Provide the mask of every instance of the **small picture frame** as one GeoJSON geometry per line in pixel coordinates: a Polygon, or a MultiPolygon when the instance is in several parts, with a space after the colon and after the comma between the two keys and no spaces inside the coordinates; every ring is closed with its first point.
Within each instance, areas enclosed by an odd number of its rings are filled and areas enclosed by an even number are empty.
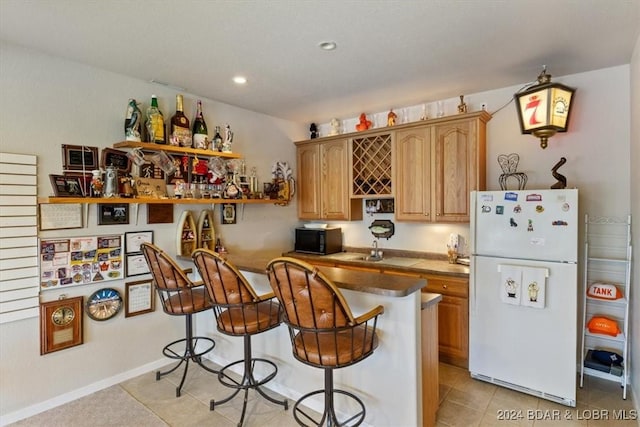
{"type": "Polygon", "coordinates": [[[125,318],[131,317],[155,311],[155,302],[154,287],[151,279],[125,283],[125,318]]]}
{"type": "Polygon", "coordinates": [[[102,150],[101,165],[105,170],[107,166],[114,166],[117,170],[119,174],[128,175],[131,171],[131,161],[124,151],[117,150],[109,148],[105,148],[102,150]]]}
{"type": "Polygon", "coordinates": [[[150,162],[146,162],[138,167],[137,174],[136,176],[140,178],[159,179],[165,179],[165,175],[162,169],[150,162]]]}
{"type": "Polygon", "coordinates": [[[63,170],[68,171],[90,171],[98,168],[98,148],[94,147],[74,145],[70,145],[62,144],[62,158],[63,170]]]}
{"type": "Polygon", "coordinates": [[[129,204],[98,204],[98,225],[112,225],[129,224],[129,204]]]}
{"type": "Polygon", "coordinates": [[[153,231],[149,231],[131,232],[125,232],[125,254],[141,253],[141,244],[146,242],[153,243],[153,231]]]}
{"type": "Polygon", "coordinates": [[[38,215],[39,223],[39,228],[41,231],[48,230],[83,228],[83,222],[82,215],[83,211],[82,204],[78,203],[64,204],[47,204],[43,203],[38,205],[39,209],[38,215]]]}
{"type": "Polygon", "coordinates": [[[62,175],[58,175],[50,174],[49,176],[53,189],[55,197],[84,197],[83,186],[81,179],[78,177],[70,177],[62,175]]]}
{"type": "Polygon", "coordinates": [[[150,198],[154,199],[165,198],[167,197],[167,188],[166,183],[164,179],[142,178],[136,178],[135,181],[135,185],[136,193],[138,198],[150,198]]]}
{"type": "Polygon", "coordinates": [[[150,272],[146,259],[141,251],[137,253],[126,254],[126,262],[125,269],[126,267],[125,275],[128,277],[149,274],[150,272]]]}
{"type": "Polygon", "coordinates": [[[81,184],[83,193],[85,197],[89,197],[91,194],[91,182],[93,178],[92,173],[84,172],[64,172],[63,174],[65,177],[78,178],[81,184]]]}
{"type": "Polygon", "coordinates": [[[222,206],[222,219],[221,217],[222,224],[236,224],[236,205],[231,203],[223,203],[222,206]]]}

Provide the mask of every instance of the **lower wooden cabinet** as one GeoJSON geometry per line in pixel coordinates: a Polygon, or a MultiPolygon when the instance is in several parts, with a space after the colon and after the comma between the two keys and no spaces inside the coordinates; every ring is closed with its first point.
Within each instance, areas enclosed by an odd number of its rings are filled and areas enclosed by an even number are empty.
{"type": "Polygon", "coordinates": [[[440,293],[443,297],[438,307],[438,337],[440,361],[468,369],[469,339],[468,283],[467,279],[427,275],[423,275],[427,280],[427,285],[424,289],[425,292],[440,293]]]}

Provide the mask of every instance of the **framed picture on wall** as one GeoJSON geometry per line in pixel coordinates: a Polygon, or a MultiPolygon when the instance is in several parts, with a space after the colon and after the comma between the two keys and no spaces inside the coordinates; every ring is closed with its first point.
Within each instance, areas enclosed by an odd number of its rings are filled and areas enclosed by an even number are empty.
{"type": "Polygon", "coordinates": [[[98,148],[94,147],[74,145],[70,145],[62,144],[62,156],[63,170],[68,171],[90,171],[98,168],[98,148]]]}
{"type": "Polygon", "coordinates": [[[222,224],[235,224],[236,222],[236,204],[229,203],[225,203],[223,204],[222,205],[222,224]]]}
{"type": "Polygon", "coordinates": [[[49,174],[49,175],[55,197],[84,197],[83,189],[83,183],[80,177],[75,176],[75,177],[60,175],[49,174]]]}
{"type": "Polygon", "coordinates": [[[106,225],[129,224],[129,204],[98,204],[98,225],[106,225]]]}
{"type": "Polygon", "coordinates": [[[147,280],[144,280],[126,283],[125,302],[125,317],[130,317],[155,311],[155,300],[154,289],[151,278],[147,280]]]}
{"type": "Polygon", "coordinates": [[[153,231],[128,232],[125,233],[125,254],[140,253],[141,249],[140,245],[146,242],[153,243],[153,231]]]}

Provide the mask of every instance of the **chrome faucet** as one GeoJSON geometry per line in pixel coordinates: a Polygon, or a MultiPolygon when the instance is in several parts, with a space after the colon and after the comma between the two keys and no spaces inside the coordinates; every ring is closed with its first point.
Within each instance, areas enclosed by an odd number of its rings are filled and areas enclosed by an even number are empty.
{"type": "Polygon", "coordinates": [[[382,259],[382,250],[381,252],[378,248],[378,243],[377,239],[375,240],[374,240],[372,245],[371,256],[370,258],[375,259],[375,260],[382,259]]]}

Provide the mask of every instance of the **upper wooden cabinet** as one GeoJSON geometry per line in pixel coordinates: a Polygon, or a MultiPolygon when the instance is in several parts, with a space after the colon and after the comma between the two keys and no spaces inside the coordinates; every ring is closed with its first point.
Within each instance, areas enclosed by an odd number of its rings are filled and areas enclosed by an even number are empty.
{"type": "Polygon", "coordinates": [[[349,161],[347,139],[322,142],[305,142],[297,143],[297,166],[298,218],[303,219],[319,219],[342,220],[362,219],[362,201],[357,199],[351,199],[349,192],[349,161]]]}
{"type": "Polygon", "coordinates": [[[395,146],[396,159],[394,179],[396,220],[435,222],[469,222],[469,193],[474,190],[484,190],[486,186],[486,123],[491,117],[485,111],[442,119],[419,126],[396,131],[395,146]]]}
{"type": "Polygon", "coordinates": [[[376,129],[297,142],[298,200],[299,219],[326,219],[347,220],[362,219],[362,198],[395,197],[395,219],[401,221],[444,222],[469,222],[469,191],[486,189],[486,123],[492,118],[488,112],[481,111],[376,129]]]}

